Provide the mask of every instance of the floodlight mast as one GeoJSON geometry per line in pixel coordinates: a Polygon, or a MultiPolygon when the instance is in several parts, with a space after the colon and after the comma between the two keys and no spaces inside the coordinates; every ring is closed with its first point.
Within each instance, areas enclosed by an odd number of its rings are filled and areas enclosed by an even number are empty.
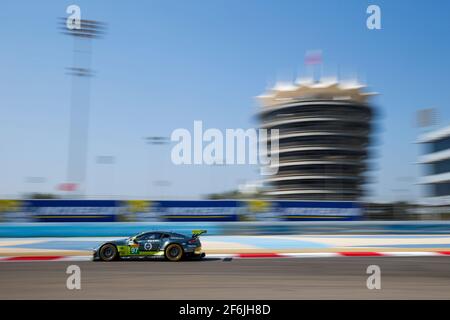
{"type": "Polygon", "coordinates": [[[72,80],[70,108],[70,120],[68,150],[67,175],[65,185],[70,185],[75,187],[66,188],[67,196],[71,198],[79,198],[83,197],[85,192],[89,122],[90,96],[90,79],[94,74],[91,68],[92,48],[92,40],[100,38],[105,34],[106,28],[106,23],[93,20],[85,20],[81,19],[78,28],[68,28],[67,23],[67,18],[61,18],[59,22],[59,27],[62,33],[73,37],[74,41],[72,66],[66,69],[72,80]]]}

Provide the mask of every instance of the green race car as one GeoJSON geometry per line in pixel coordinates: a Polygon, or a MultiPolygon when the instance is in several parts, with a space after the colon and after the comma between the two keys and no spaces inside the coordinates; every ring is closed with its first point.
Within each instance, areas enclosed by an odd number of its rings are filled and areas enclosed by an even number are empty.
{"type": "Polygon", "coordinates": [[[128,238],[111,241],[102,244],[95,249],[93,255],[95,261],[110,261],[119,260],[123,258],[163,257],[167,260],[172,261],[179,261],[184,258],[195,258],[200,259],[204,257],[206,253],[203,253],[199,236],[207,232],[206,230],[193,230],[191,236],[187,236],[172,232],[156,231],[144,232],[128,238]]]}

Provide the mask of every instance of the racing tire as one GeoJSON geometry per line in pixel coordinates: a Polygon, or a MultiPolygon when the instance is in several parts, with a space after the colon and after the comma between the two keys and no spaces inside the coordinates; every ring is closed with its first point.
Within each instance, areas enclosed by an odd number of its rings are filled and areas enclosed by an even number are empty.
{"type": "Polygon", "coordinates": [[[107,262],[117,260],[119,256],[118,255],[118,251],[116,247],[112,244],[106,244],[102,246],[99,251],[99,256],[102,261],[106,261],[107,262]]]}
{"type": "Polygon", "coordinates": [[[168,261],[175,262],[179,261],[182,259],[184,252],[183,253],[183,248],[178,244],[172,243],[174,244],[169,244],[166,248],[164,252],[165,257],[168,261]]]}

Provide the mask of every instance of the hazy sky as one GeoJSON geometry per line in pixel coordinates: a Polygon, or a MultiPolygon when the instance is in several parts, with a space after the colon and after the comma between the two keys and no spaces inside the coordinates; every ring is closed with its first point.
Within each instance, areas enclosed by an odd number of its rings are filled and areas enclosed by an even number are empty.
{"type": "Polygon", "coordinates": [[[375,181],[371,188],[374,199],[416,198],[421,191],[414,184],[421,171],[415,163],[420,150],[414,142],[419,132],[415,125],[415,112],[420,108],[437,107],[441,126],[449,124],[450,26],[450,1],[299,1],[239,0],[151,1],[2,1],[0,8],[0,196],[4,197],[30,191],[55,192],[55,186],[65,181],[71,84],[65,68],[72,65],[73,40],[57,30],[57,17],[66,17],[66,7],[74,3],[81,7],[83,19],[95,19],[108,23],[107,36],[94,42],[93,65],[96,75],[92,80],[87,193],[93,195],[117,194],[126,197],[162,196],[171,197],[194,197],[211,192],[231,189],[243,181],[258,178],[257,168],[248,166],[215,167],[201,166],[176,167],[170,163],[170,147],[147,146],[142,138],[151,135],[169,136],[175,128],[192,129],[194,120],[202,120],[206,128],[248,128],[256,126],[253,116],[257,106],[254,97],[279,80],[289,80],[305,73],[303,64],[305,51],[312,49],[322,49],[325,75],[339,74],[344,78],[357,77],[369,85],[369,89],[381,93],[373,101],[380,113],[375,181]],[[382,30],[368,30],[366,9],[369,4],[379,4],[382,14],[382,30]],[[97,164],[95,158],[103,155],[112,155],[117,159],[114,165],[97,164]],[[171,187],[149,188],[150,180],[170,180],[171,187]],[[35,184],[26,182],[26,177],[45,177],[45,183],[35,184]]]}

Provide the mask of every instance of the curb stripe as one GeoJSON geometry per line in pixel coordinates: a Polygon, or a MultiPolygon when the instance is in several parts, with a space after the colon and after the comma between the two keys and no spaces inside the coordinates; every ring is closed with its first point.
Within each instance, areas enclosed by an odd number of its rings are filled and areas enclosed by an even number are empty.
{"type": "Polygon", "coordinates": [[[236,255],[239,258],[276,258],[283,257],[283,256],[277,253],[244,253],[236,255]]]}
{"type": "Polygon", "coordinates": [[[342,256],[353,257],[357,257],[374,256],[384,256],[384,254],[379,252],[355,252],[349,251],[347,252],[338,252],[338,254],[342,256]]]}
{"type": "Polygon", "coordinates": [[[93,261],[93,258],[90,256],[65,256],[58,260],[59,261],[93,261]]]}
{"type": "Polygon", "coordinates": [[[383,252],[383,255],[386,256],[405,256],[403,257],[410,256],[416,256],[414,257],[423,256],[440,256],[439,252],[425,252],[427,251],[420,252],[422,251],[414,252],[410,252],[407,251],[403,252],[383,252]]]}
{"type": "Polygon", "coordinates": [[[313,253],[287,253],[279,254],[283,257],[288,258],[309,258],[320,257],[318,258],[327,257],[339,257],[339,254],[335,252],[327,252],[315,253],[311,252],[313,253]]]}
{"type": "MultiPolygon", "coordinates": [[[[228,258],[235,259],[241,259],[290,258],[316,258],[339,257],[395,257],[395,256],[399,257],[442,256],[450,256],[450,251],[418,251],[414,252],[410,251],[398,252],[361,252],[346,251],[342,252],[312,252],[290,253],[275,253],[271,252],[253,253],[225,254],[207,254],[206,258],[217,258],[224,259],[228,258]]],[[[27,262],[50,261],[92,261],[92,256],[5,256],[0,258],[0,262],[27,262]]]]}
{"type": "Polygon", "coordinates": [[[3,261],[46,261],[59,260],[64,257],[60,256],[15,256],[13,257],[8,257],[3,261]]]}

